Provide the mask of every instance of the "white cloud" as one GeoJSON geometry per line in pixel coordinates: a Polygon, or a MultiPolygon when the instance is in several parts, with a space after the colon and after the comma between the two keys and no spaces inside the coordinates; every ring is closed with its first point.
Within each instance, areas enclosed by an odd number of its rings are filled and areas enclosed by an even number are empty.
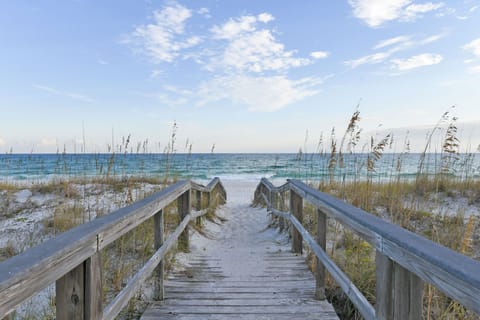
{"type": "MultiPolygon", "coordinates": [[[[141,45],[142,51],[151,57],[154,62],[172,62],[178,57],[191,60],[203,67],[213,78],[202,83],[194,90],[185,90],[172,86],[164,86],[160,93],[139,93],[145,97],[152,98],[165,105],[173,106],[195,101],[200,105],[226,99],[238,104],[244,105],[251,111],[275,111],[319,92],[321,80],[307,77],[297,80],[290,79],[287,73],[290,69],[310,64],[316,59],[326,58],[330,53],[323,51],[310,52],[310,57],[296,57],[296,51],[286,49],[284,44],[277,39],[275,31],[267,26],[275,17],[266,12],[255,15],[247,15],[228,19],[224,24],[214,25],[209,29],[211,33],[203,38],[214,46],[200,50],[182,50],[194,46],[201,40],[197,37],[186,37],[186,21],[193,15],[190,10],[180,5],[176,4],[154,13],[154,23],[137,27],[129,40],[136,40],[141,45]]],[[[161,73],[155,70],[151,74],[152,78],[158,77],[161,73]]],[[[207,10],[200,9],[195,12],[201,14],[208,14],[207,10]]]]}
{"type": "Polygon", "coordinates": [[[199,89],[199,93],[201,98],[199,105],[203,105],[207,103],[227,99],[239,104],[246,105],[249,111],[264,112],[272,112],[283,108],[290,104],[301,100],[307,97],[317,94],[319,90],[318,86],[322,83],[322,80],[317,78],[305,78],[297,80],[291,80],[286,77],[281,75],[268,77],[253,77],[241,75],[230,77],[228,76],[216,78],[201,85],[199,89]]]}
{"type": "Polygon", "coordinates": [[[408,36],[398,36],[396,37],[395,37],[387,39],[381,41],[373,47],[374,50],[378,50],[379,49],[397,44],[406,42],[410,40],[410,37],[408,36]]]}
{"type": "Polygon", "coordinates": [[[209,9],[205,7],[200,8],[197,12],[197,13],[201,15],[202,15],[207,18],[210,18],[211,17],[209,9]]]}
{"type": "Polygon", "coordinates": [[[418,17],[421,17],[421,14],[436,10],[437,10],[445,5],[442,3],[438,3],[426,2],[428,3],[418,4],[414,4],[410,5],[405,9],[404,14],[404,19],[409,20],[414,20],[418,17]]]}
{"type": "Polygon", "coordinates": [[[284,45],[276,40],[271,30],[257,28],[258,22],[266,23],[274,19],[272,15],[265,13],[256,16],[248,15],[236,19],[232,19],[220,26],[214,26],[211,30],[215,39],[227,40],[227,44],[221,54],[212,58],[208,66],[210,70],[220,69],[225,71],[225,69],[237,72],[251,72],[258,73],[266,71],[278,71],[310,64],[312,60],[305,58],[298,58],[294,57],[294,51],[286,51],[284,45]]]}
{"type": "Polygon", "coordinates": [[[329,56],[329,52],[325,51],[315,51],[310,53],[310,56],[315,59],[320,59],[327,58],[329,56]]]}
{"type": "Polygon", "coordinates": [[[211,30],[214,36],[214,38],[231,40],[243,33],[247,32],[251,32],[255,30],[255,25],[257,21],[257,17],[253,16],[243,16],[237,19],[231,19],[227,22],[221,26],[214,26],[211,30]]]}
{"type": "Polygon", "coordinates": [[[421,14],[436,10],[443,6],[443,3],[435,3],[429,2],[420,4],[412,3],[412,0],[348,0],[353,9],[354,16],[364,21],[371,27],[377,27],[388,21],[397,20],[413,20],[421,16],[421,14]]]}
{"type": "Polygon", "coordinates": [[[41,90],[45,91],[54,95],[62,96],[81,101],[85,102],[89,102],[89,103],[94,101],[93,99],[85,95],[72,92],[61,91],[51,87],[40,85],[33,85],[33,87],[41,90]]]}
{"type": "Polygon", "coordinates": [[[359,58],[351,60],[346,61],[343,63],[353,69],[365,64],[377,64],[381,63],[385,61],[393,55],[398,52],[424,45],[437,41],[447,35],[444,33],[438,34],[421,39],[412,39],[412,37],[404,35],[382,40],[376,44],[373,48],[374,50],[381,49],[389,47],[387,51],[382,51],[363,56],[359,58]]]}
{"type": "Polygon", "coordinates": [[[364,56],[357,59],[345,61],[344,64],[348,66],[353,69],[365,64],[376,64],[380,63],[384,61],[389,57],[390,57],[392,53],[390,52],[380,52],[376,53],[364,56]]]}
{"type": "Polygon", "coordinates": [[[443,32],[426,38],[421,41],[420,44],[427,44],[435,42],[443,38],[448,34],[447,32],[443,32]]]}
{"type": "Polygon", "coordinates": [[[463,49],[469,51],[475,55],[475,56],[480,57],[480,38],[479,38],[477,39],[476,39],[463,46],[463,49]]]}
{"type": "Polygon", "coordinates": [[[271,14],[267,13],[263,13],[259,15],[258,14],[258,19],[260,22],[267,23],[274,20],[274,18],[271,14]]]}
{"type": "Polygon", "coordinates": [[[125,42],[137,46],[140,50],[151,58],[155,63],[168,62],[172,62],[180,53],[184,49],[190,48],[200,43],[201,39],[198,36],[184,37],[186,21],[192,16],[192,12],[187,8],[179,4],[172,4],[174,5],[164,7],[162,10],[154,12],[154,23],[138,26],[133,33],[128,36],[125,42]]]}
{"type": "Polygon", "coordinates": [[[429,54],[428,53],[424,54],[416,55],[406,59],[395,59],[391,60],[392,64],[392,69],[402,72],[411,70],[417,68],[427,66],[438,64],[443,60],[442,56],[438,54],[429,54]]]}
{"type": "Polygon", "coordinates": [[[4,139],[0,137],[0,146],[4,146],[5,144],[5,140],[4,139]]]}

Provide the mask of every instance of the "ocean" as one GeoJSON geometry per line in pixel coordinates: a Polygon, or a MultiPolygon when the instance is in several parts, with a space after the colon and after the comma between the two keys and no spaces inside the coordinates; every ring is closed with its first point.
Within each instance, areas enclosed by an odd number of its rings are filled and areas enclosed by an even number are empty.
{"type": "MultiPolygon", "coordinates": [[[[203,180],[219,177],[223,179],[257,180],[263,177],[279,180],[289,178],[315,181],[331,178],[339,180],[367,179],[387,180],[398,176],[408,179],[417,175],[421,154],[385,154],[375,162],[373,170],[369,170],[367,165],[369,154],[346,154],[342,165],[339,160],[334,167],[329,166],[330,154],[163,154],[127,154],[0,154],[0,179],[5,182],[12,181],[38,182],[58,178],[81,177],[117,177],[138,176],[163,178],[168,173],[168,177],[203,180]]],[[[480,177],[480,158],[475,154],[461,154],[450,166],[449,174],[461,177],[480,177]]],[[[444,162],[440,154],[426,154],[424,172],[433,174],[440,171],[444,162]]]]}

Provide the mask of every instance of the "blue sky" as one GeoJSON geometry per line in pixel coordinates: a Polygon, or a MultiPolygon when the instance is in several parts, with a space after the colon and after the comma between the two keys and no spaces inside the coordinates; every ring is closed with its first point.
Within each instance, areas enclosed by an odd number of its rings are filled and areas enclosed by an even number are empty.
{"type": "Polygon", "coordinates": [[[0,7],[0,151],[31,152],[80,151],[85,139],[86,151],[106,151],[108,144],[117,144],[131,133],[133,145],[148,138],[151,151],[164,151],[174,120],[178,125],[177,151],[182,152],[188,138],[194,152],[209,152],[215,143],[215,152],[295,152],[307,142],[307,151],[313,151],[321,134],[328,136],[333,126],[341,133],[359,102],[365,136],[394,131],[399,137],[408,131],[419,133],[410,137],[421,145],[428,127],[436,123],[445,110],[455,104],[454,114],[459,117],[461,138],[473,146],[480,143],[480,58],[480,0],[436,1],[391,0],[299,1],[274,0],[254,1],[133,1],[41,1],[1,1],[0,7]]]}

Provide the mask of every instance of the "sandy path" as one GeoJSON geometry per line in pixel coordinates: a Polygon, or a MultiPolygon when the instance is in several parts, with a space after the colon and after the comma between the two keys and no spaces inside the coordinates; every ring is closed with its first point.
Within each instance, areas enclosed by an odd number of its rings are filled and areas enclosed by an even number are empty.
{"type": "Polygon", "coordinates": [[[166,300],[162,303],[153,303],[144,314],[143,319],[212,319],[338,319],[332,307],[327,303],[314,300],[314,280],[302,257],[291,254],[288,237],[269,227],[269,219],[265,209],[253,208],[250,205],[256,183],[226,181],[224,184],[227,191],[228,203],[216,211],[218,215],[228,220],[219,225],[207,221],[204,227],[208,238],[193,232],[191,243],[191,253],[177,256],[184,266],[173,271],[166,282],[166,300]]]}

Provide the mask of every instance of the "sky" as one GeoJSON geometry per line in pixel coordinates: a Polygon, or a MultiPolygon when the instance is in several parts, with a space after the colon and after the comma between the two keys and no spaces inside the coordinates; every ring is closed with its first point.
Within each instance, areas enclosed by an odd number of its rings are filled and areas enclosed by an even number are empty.
{"type": "Polygon", "coordinates": [[[431,1],[415,0],[347,0],[329,1],[307,0],[292,1],[282,0],[195,0],[173,1],[107,0],[33,1],[0,1],[0,152],[106,152],[109,145],[118,145],[130,135],[130,147],[145,142],[149,152],[163,152],[176,122],[176,152],[184,152],[191,143],[193,152],[274,152],[314,151],[321,137],[327,142],[334,126],[338,138],[342,135],[353,112],[360,111],[363,138],[376,137],[394,132],[400,150],[405,137],[412,140],[412,151],[423,149],[426,134],[447,110],[458,118],[459,138],[473,150],[480,142],[480,0],[431,1]]]}

